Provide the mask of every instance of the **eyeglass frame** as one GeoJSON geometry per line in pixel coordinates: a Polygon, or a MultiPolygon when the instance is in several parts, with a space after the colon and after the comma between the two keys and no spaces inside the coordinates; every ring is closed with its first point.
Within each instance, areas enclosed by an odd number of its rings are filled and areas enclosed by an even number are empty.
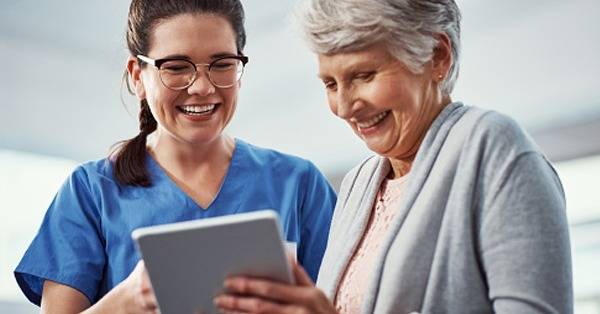
{"type": "Polygon", "coordinates": [[[155,67],[159,72],[159,77],[162,84],[167,88],[174,90],[183,90],[189,88],[198,78],[198,66],[203,66],[207,67],[207,76],[212,85],[218,88],[222,88],[223,89],[232,87],[239,82],[244,72],[245,66],[248,63],[249,59],[247,56],[241,55],[228,55],[219,57],[213,60],[209,63],[194,63],[188,59],[180,58],[171,58],[153,59],[144,55],[138,54],[136,57],[141,61],[145,63],[149,64],[155,67]],[[183,61],[193,65],[195,70],[193,78],[186,86],[179,88],[175,88],[168,86],[164,82],[160,73],[160,66],[165,63],[171,61],[183,61]],[[229,85],[217,85],[211,77],[210,72],[211,67],[218,62],[225,59],[231,59],[231,58],[239,60],[242,62],[242,71],[239,78],[233,83],[229,85]]]}

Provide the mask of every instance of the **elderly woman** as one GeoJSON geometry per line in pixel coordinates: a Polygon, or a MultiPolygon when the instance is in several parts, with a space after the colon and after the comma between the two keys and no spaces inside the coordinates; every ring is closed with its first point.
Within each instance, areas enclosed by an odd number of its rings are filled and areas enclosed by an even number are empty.
{"type": "Polygon", "coordinates": [[[298,264],[293,267],[298,285],[286,285],[251,278],[235,277],[224,282],[228,292],[214,300],[223,311],[281,313],[572,313],[571,259],[563,190],[556,172],[531,140],[514,121],[503,115],[453,102],[450,96],[458,76],[460,49],[460,11],[453,0],[307,0],[299,16],[311,47],[318,55],[320,77],[324,83],[331,111],[345,121],[376,155],[363,161],[346,175],[341,187],[326,251],[316,289],[298,264]]]}

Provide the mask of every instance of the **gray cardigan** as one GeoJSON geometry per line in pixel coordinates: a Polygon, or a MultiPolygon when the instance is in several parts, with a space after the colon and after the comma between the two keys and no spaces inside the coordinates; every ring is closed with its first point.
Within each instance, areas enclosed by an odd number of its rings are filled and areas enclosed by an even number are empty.
{"type": "MultiPolygon", "coordinates": [[[[453,103],[447,106],[432,124],[415,159],[395,223],[390,226],[389,235],[380,245],[384,248],[378,256],[370,282],[365,282],[367,293],[362,313],[573,313],[571,260],[564,194],[558,175],[530,139],[513,120],[497,113],[453,103]]],[[[328,245],[320,270],[318,285],[333,300],[342,274],[366,227],[375,197],[381,182],[391,168],[386,158],[372,156],[350,171],[343,180],[334,214],[328,245]]]]}

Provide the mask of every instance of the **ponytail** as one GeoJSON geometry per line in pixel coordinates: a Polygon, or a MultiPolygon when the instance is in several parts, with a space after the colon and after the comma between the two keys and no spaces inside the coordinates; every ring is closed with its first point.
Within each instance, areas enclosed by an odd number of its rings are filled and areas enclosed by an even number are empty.
{"type": "Polygon", "coordinates": [[[139,115],[140,129],[140,133],[132,139],[124,141],[119,144],[115,153],[115,157],[114,175],[119,183],[123,185],[134,185],[146,187],[151,185],[151,181],[146,168],[146,142],[147,136],[157,128],[157,123],[152,114],[146,99],[140,101],[141,108],[139,115]]]}

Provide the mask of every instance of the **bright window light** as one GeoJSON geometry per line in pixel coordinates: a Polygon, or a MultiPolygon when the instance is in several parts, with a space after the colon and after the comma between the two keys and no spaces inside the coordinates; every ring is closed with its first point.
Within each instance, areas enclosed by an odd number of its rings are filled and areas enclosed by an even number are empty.
{"type": "Polygon", "coordinates": [[[13,271],[21,257],[36,233],[42,221],[44,215],[54,196],[66,178],[76,165],[75,161],[0,149],[0,271],[0,300],[11,301],[26,301],[19,289],[14,278],[13,271]]]}
{"type": "Polygon", "coordinates": [[[567,204],[567,214],[570,225],[573,260],[574,290],[576,300],[575,309],[576,313],[600,314],[600,282],[597,277],[600,260],[600,191],[598,181],[600,177],[600,156],[594,156],[558,163],[556,167],[565,189],[567,204]]]}

